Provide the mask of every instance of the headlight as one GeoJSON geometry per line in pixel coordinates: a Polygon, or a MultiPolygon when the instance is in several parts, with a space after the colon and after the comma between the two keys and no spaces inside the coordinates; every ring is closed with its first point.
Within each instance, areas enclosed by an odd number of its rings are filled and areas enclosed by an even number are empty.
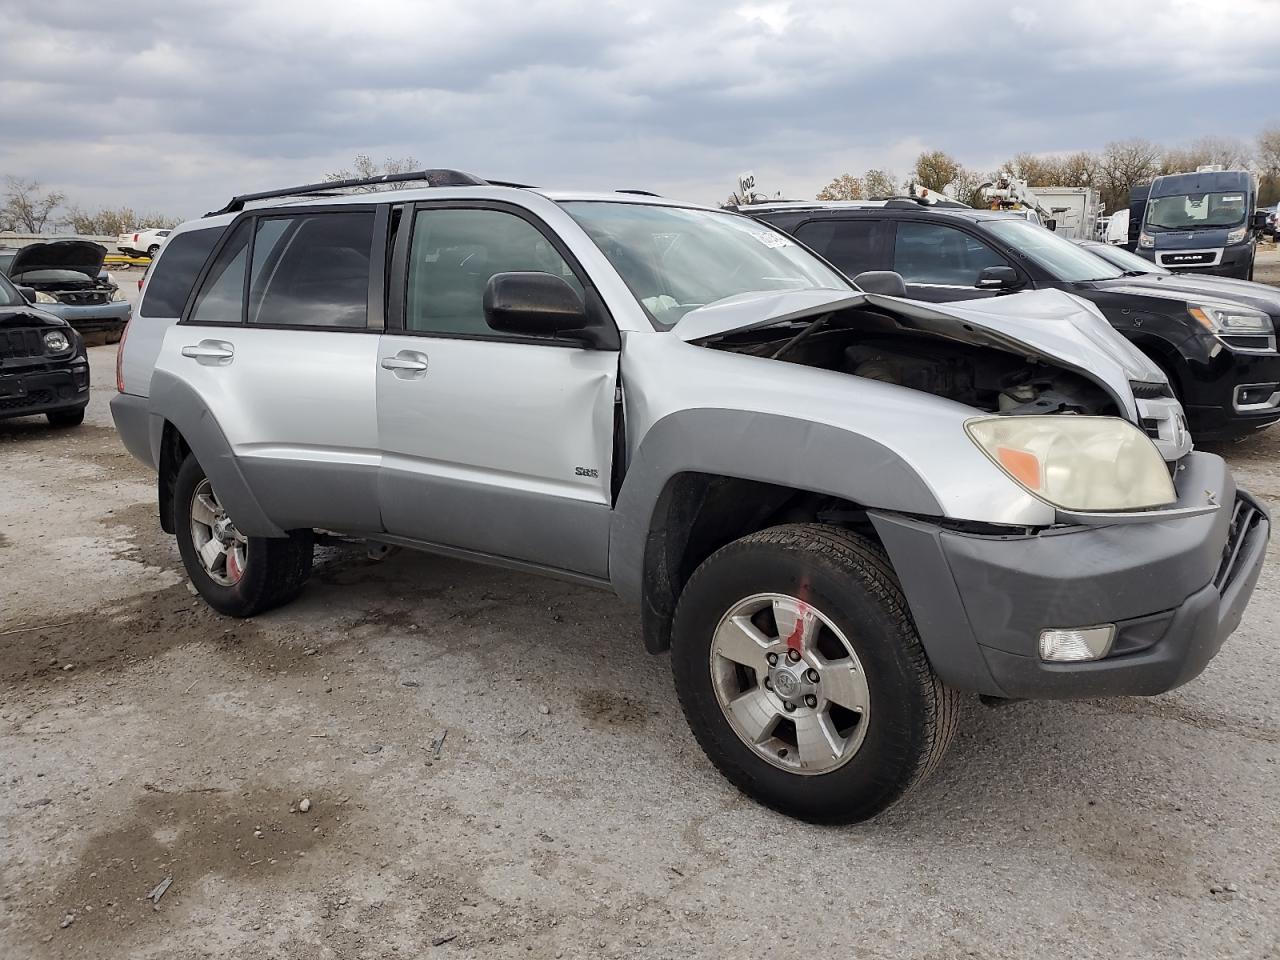
{"type": "Polygon", "coordinates": [[[54,304],[58,303],[57,299],[49,294],[41,291],[36,291],[35,298],[35,303],[50,303],[54,304]]]}
{"type": "Polygon", "coordinates": [[[117,287],[114,291],[111,298],[112,302],[121,302],[126,300],[126,296],[121,289],[117,287]]]}
{"type": "Polygon", "coordinates": [[[1139,235],[1138,246],[1142,248],[1149,249],[1154,248],[1155,244],[1154,236],[1143,232],[1139,235]]]}
{"type": "Polygon", "coordinates": [[[47,349],[52,352],[59,352],[67,350],[70,345],[67,335],[60,331],[53,331],[44,334],[44,342],[47,349]]]}
{"type": "Polygon", "coordinates": [[[1128,422],[1112,417],[1058,415],[974,418],[964,424],[968,435],[1003,472],[1033,495],[1063,509],[1081,511],[1129,511],[1165,506],[1177,500],[1167,466],[1148,437],[1128,422]]]}
{"type": "Polygon", "coordinates": [[[1249,229],[1247,225],[1231,231],[1227,235],[1226,242],[1228,245],[1242,242],[1248,237],[1249,229]]]}
{"type": "Polygon", "coordinates": [[[1247,307],[1230,304],[1192,303],[1188,308],[1190,315],[1209,331],[1216,334],[1257,335],[1271,335],[1274,331],[1270,316],[1265,312],[1247,307]]]}

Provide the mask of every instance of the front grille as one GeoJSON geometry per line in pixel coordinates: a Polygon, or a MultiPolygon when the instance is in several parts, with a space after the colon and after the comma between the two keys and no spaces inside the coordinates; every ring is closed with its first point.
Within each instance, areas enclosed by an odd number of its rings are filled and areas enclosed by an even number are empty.
{"type": "Polygon", "coordinates": [[[1160,439],[1160,420],[1149,418],[1142,418],[1141,422],[1142,428],[1149,437],[1156,439],[1160,439]]]}
{"type": "Polygon", "coordinates": [[[111,291],[89,290],[91,291],[59,291],[53,295],[62,303],[69,305],[85,306],[106,304],[110,302],[111,291]]]}
{"type": "Polygon", "coordinates": [[[19,397],[0,398],[0,410],[12,410],[49,404],[53,402],[54,396],[50,390],[44,389],[37,389],[19,397]]]}
{"type": "Polygon", "coordinates": [[[44,352],[44,347],[42,331],[33,329],[0,329],[0,359],[34,357],[42,356],[44,352]]]}
{"type": "Polygon", "coordinates": [[[1261,521],[1264,515],[1261,511],[1245,498],[1237,496],[1230,524],[1228,537],[1223,549],[1223,556],[1213,582],[1217,589],[1221,594],[1232,581],[1238,571],[1243,546],[1252,531],[1261,521]]]}
{"type": "Polygon", "coordinates": [[[1195,252],[1174,252],[1161,254],[1161,265],[1169,267],[1210,265],[1214,263],[1215,255],[1214,251],[1197,251],[1195,252]]]}

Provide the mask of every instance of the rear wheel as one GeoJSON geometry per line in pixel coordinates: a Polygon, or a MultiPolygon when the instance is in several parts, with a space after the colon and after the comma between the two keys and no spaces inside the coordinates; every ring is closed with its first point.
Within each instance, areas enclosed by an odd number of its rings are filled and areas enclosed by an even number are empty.
{"type": "Polygon", "coordinates": [[[81,425],[85,417],[85,407],[79,407],[75,409],[54,411],[46,414],[49,423],[55,427],[71,427],[81,425]]]}
{"type": "Polygon", "coordinates": [[[239,532],[194,456],[188,456],[179,470],[175,486],[173,522],[183,563],[194,586],[209,605],[222,614],[245,618],[284,604],[295,598],[310,574],[314,540],[311,530],[294,531],[284,538],[249,537],[239,532]]]}
{"type": "Polygon", "coordinates": [[[158,244],[153,245],[149,246],[146,252],[147,256],[154,259],[158,252],[160,248],[158,244]]]}
{"type": "Polygon", "coordinates": [[[699,567],[680,596],[673,631],[673,669],[678,695],[693,732],[711,761],[743,792],[784,813],[817,822],[849,822],[867,819],[889,807],[926,776],[947,748],[956,723],[958,695],[941,684],[929,666],[900,588],[885,557],[871,541],[835,527],[807,524],[776,527],[745,537],[721,549],[699,567]]]}

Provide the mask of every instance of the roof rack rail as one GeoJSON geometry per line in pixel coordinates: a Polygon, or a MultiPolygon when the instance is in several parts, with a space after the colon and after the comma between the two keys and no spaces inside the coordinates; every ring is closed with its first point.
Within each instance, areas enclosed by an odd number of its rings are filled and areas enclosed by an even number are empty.
{"type": "Polygon", "coordinates": [[[616,193],[632,195],[655,197],[661,197],[661,195],[652,191],[641,189],[626,188],[614,190],[616,193]]]}
{"type": "Polygon", "coordinates": [[[470,174],[450,169],[429,169],[414,172],[382,175],[375,177],[328,181],[235,196],[221,209],[209,212],[204,216],[212,216],[243,211],[246,203],[259,200],[296,196],[316,196],[333,195],[332,191],[361,186],[374,186],[401,182],[424,181],[430,186],[435,187],[488,185],[490,182],[470,174]]]}

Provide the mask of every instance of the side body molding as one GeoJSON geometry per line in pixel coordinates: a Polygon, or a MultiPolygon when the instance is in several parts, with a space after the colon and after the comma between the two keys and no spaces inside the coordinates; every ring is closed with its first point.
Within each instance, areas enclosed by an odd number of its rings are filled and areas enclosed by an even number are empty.
{"type": "Polygon", "coordinates": [[[270,521],[253,494],[221,427],[197,392],[179,378],[162,369],[155,369],[150,388],[153,444],[157,462],[163,419],[153,411],[164,410],[164,418],[172,423],[181,434],[209,478],[220,500],[242,533],[252,536],[283,537],[287,533],[270,521]]]}
{"type": "Polygon", "coordinates": [[[612,587],[625,602],[642,608],[645,594],[646,556],[652,538],[665,538],[662,515],[654,516],[669,482],[682,473],[714,474],[846,498],[865,506],[900,512],[940,516],[944,511],[930,488],[902,458],[883,444],[846,429],[781,415],[719,408],[700,408],[677,411],[662,418],[644,435],[630,463],[616,503],[610,542],[609,574],[612,587]]]}

